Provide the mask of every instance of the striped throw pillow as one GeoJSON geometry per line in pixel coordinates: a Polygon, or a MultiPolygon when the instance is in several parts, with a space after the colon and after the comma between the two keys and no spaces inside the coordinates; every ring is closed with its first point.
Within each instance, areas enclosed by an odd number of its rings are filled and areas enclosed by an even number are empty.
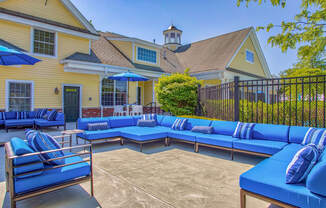
{"type": "Polygon", "coordinates": [[[6,120],[6,116],[5,112],[2,112],[2,119],[5,120],[6,120]]]}
{"type": "Polygon", "coordinates": [[[157,118],[157,115],[155,114],[144,114],[143,116],[142,114],[141,120],[155,120],[156,122],[157,118]]]}
{"type": "Polygon", "coordinates": [[[57,113],[57,111],[53,110],[51,111],[50,112],[47,117],[47,120],[50,121],[54,121],[56,117],[57,113]]]}
{"type": "Polygon", "coordinates": [[[88,131],[93,131],[104,130],[109,129],[108,123],[106,122],[102,122],[98,123],[88,123],[88,131]]]}
{"type": "Polygon", "coordinates": [[[315,144],[310,144],[305,146],[296,153],[292,160],[289,164],[286,171],[286,183],[291,184],[299,183],[303,181],[306,178],[313,167],[317,162],[320,154],[315,144]]]}
{"type": "Polygon", "coordinates": [[[188,119],[176,119],[171,127],[173,130],[184,130],[185,127],[187,123],[188,119]]]}
{"type": "Polygon", "coordinates": [[[255,123],[246,123],[238,122],[238,123],[234,132],[233,135],[234,138],[245,139],[252,139],[253,129],[255,125],[255,123]]]}
{"type": "Polygon", "coordinates": [[[302,145],[313,144],[315,144],[319,150],[319,151],[323,151],[325,147],[326,141],[326,131],[325,129],[315,128],[309,128],[305,135],[304,139],[303,140],[302,145]]]}
{"type": "MultiPolygon", "coordinates": [[[[38,151],[40,152],[45,151],[59,149],[61,148],[59,143],[51,136],[45,133],[37,132],[33,139],[33,144],[37,150],[38,151]]],[[[62,150],[54,152],[43,154],[42,153],[42,157],[43,157],[47,160],[56,158],[65,156],[62,150]]],[[[55,165],[59,165],[64,164],[64,159],[60,159],[58,160],[54,160],[49,162],[49,164],[55,165]]]]}

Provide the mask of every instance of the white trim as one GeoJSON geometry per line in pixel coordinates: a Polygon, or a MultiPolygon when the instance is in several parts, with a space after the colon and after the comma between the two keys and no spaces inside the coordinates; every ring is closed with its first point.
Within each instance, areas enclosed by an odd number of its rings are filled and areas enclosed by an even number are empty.
{"type": "Polygon", "coordinates": [[[248,49],[246,49],[245,52],[246,52],[245,57],[245,61],[251,64],[254,64],[255,58],[255,53],[252,51],[248,49]],[[247,59],[247,52],[252,53],[254,61],[252,62],[247,59]]]}
{"type": "Polygon", "coordinates": [[[250,36],[252,41],[258,57],[258,59],[260,62],[267,78],[271,78],[272,77],[266,59],[262,50],[254,28],[251,28],[247,35],[242,42],[227,64],[225,68],[229,68],[231,63],[239,52],[242,47],[250,36]]]}
{"type": "Polygon", "coordinates": [[[136,61],[141,62],[148,64],[155,65],[159,65],[157,60],[159,55],[160,55],[157,50],[155,50],[147,48],[140,46],[136,46],[136,61]],[[156,52],[155,64],[154,62],[146,61],[138,59],[139,54],[138,53],[138,49],[141,48],[147,50],[153,51],[156,52]]]}
{"type": "Polygon", "coordinates": [[[51,58],[57,58],[58,56],[58,33],[55,31],[45,29],[36,27],[31,27],[31,33],[30,31],[31,36],[30,41],[30,50],[28,54],[33,56],[37,56],[51,58]],[[34,33],[35,29],[47,32],[54,33],[55,39],[54,51],[54,55],[53,56],[51,55],[36,53],[34,53],[34,33]]]}
{"type": "Polygon", "coordinates": [[[5,107],[6,111],[9,111],[9,83],[26,83],[31,84],[31,111],[35,110],[34,109],[34,81],[30,80],[12,80],[7,79],[6,81],[5,88],[5,107]]]}
{"type": "Polygon", "coordinates": [[[162,47],[164,46],[160,45],[147,41],[136,38],[128,37],[117,38],[109,37],[104,37],[108,40],[126,41],[129,42],[136,43],[152,47],[159,48],[159,49],[164,48],[162,47]]]}
{"type": "Polygon", "coordinates": [[[83,25],[84,26],[91,32],[95,34],[97,34],[97,33],[96,29],[93,26],[81,13],[74,5],[70,0],[61,0],[61,1],[70,12],[80,21],[83,25]]]}
{"type": "Polygon", "coordinates": [[[83,117],[82,112],[82,97],[83,99],[82,92],[82,87],[84,87],[80,84],[67,84],[63,83],[62,86],[62,112],[64,113],[64,87],[79,87],[79,97],[80,95],[79,101],[80,102],[79,105],[80,110],[79,108],[80,113],[78,114],[80,114],[79,117],[81,118],[83,117]]]}
{"type": "Polygon", "coordinates": [[[222,80],[223,78],[223,73],[227,70],[215,70],[211,71],[198,73],[194,73],[190,75],[194,77],[195,77],[200,80],[206,80],[217,79],[222,80]]]}
{"type": "Polygon", "coordinates": [[[49,24],[36,21],[23,18],[12,15],[4,14],[5,13],[0,13],[0,19],[1,19],[18,23],[31,26],[33,27],[37,27],[46,29],[54,31],[68,34],[80,37],[94,40],[98,40],[100,38],[96,35],[90,34],[76,31],[49,24]]]}

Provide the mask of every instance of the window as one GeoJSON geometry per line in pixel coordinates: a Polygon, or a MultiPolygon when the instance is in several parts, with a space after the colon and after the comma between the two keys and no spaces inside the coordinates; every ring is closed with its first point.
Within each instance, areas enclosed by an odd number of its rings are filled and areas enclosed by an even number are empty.
{"type": "Polygon", "coordinates": [[[152,63],[156,63],[156,51],[143,48],[139,47],[137,49],[137,58],[138,60],[152,63]]]}
{"type": "Polygon", "coordinates": [[[167,43],[169,39],[168,34],[165,34],[165,43],[167,43]]]}
{"type": "Polygon", "coordinates": [[[55,33],[34,29],[33,44],[33,52],[38,54],[42,54],[46,55],[55,56],[55,33]]]}
{"type": "Polygon", "coordinates": [[[249,63],[254,63],[254,53],[248,50],[246,50],[246,61],[251,62],[249,63]]]}
{"type": "Polygon", "coordinates": [[[180,34],[177,34],[177,42],[180,43],[181,43],[181,38],[180,34]]]}
{"type": "Polygon", "coordinates": [[[176,40],[175,37],[175,33],[171,33],[170,38],[171,36],[171,41],[173,44],[176,40]]]}
{"type": "Polygon", "coordinates": [[[123,105],[127,103],[127,82],[125,81],[116,81],[108,79],[103,79],[102,82],[102,105],[105,106],[123,105]]]}
{"type": "Polygon", "coordinates": [[[33,87],[31,82],[30,82],[8,81],[8,85],[8,111],[31,111],[32,109],[32,91],[33,87]]]}

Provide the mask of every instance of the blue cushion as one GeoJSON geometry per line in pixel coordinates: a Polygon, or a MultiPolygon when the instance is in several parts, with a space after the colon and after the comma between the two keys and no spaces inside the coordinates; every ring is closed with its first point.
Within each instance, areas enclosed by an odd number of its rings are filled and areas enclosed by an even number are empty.
{"type": "Polygon", "coordinates": [[[36,118],[43,118],[43,116],[47,113],[47,109],[39,109],[36,113],[36,118]]]}
{"type": "Polygon", "coordinates": [[[55,126],[61,126],[65,124],[65,122],[60,120],[58,121],[50,121],[42,119],[35,119],[35,124],[38,126],[44,127],[55,126]]]}
{"type": "Polygon", "coordinates": [[[289,130],[289,126],[282,125],[264,124],[256,124],[253,130],[253,139],[266,140],[279,141],[284,142],[288,142],[289,130]]]}
{"type": "Polygon", "coordinates": [[[33,139],[34,139],[36,134],[37,134],[38,131],[29,129],[26,129],[25,132],[25,136],[29,146],[35,151],[37,151],[37,149],[34,145],[33,139]]]}
{"type": "Polygon", "coordinates": [[[64,113],[60,112],[57,112],[56,116],[55,117],[55,121],[64,121],[65,119],[64,113]]]}
{"type": "Polygon", "coordinates": [[[241,139],[252,139],[253,129],[255,125],[254,123],[246,123],[238,122],[237,126],[234,132],[233,137],[241,139]]]}
{"type": "Polygon", "coordinates": [[[104,122],[108,122],[108,118],[79,118],[77,121],[77,128],[80,129],[84,130],[88,130],[88,123],[93,123],[104,122]]]}
{"type": "Polygon", "coordinates": [[[104,130],[109,129],[108,122],[101,122],[99,123],[88,123],[88,131],[93,131],[104,130]]]}
{"type": "Polygon", "coordinates": [[[57,111],[53,110],[51,111],[50,111],[47,117],[47,120],[52,121],[54,121],[56,118],[57,111]]]}
{"type": "Polygon", "coordinates": [[[138,120],[141,120],[141,116],[135,116],[131,117],[133,118],[133,126],[136,126],[138,122],[138,120]]]}
{"type": "Polygon", "coordinates": [[[194,128],[192,127],[199,126],[210,126],[210,125],[212,121],[210,120],[202,119],[198,119],[188,118],[188,121],[187,121],[185,129],[187,130],[191,130],[194,128]]]}
{"type": "Polygon", "coordinates": [[[176,130],[180,130],[180,131],[184,130],[187,124],[188,119],[176,119],[171,127],[171,129],[176,130]]]}
{"type": "Polygon", "coordinates": [[[212,134],[214,129],[213,127],[209,126],[195,126],[190,130],[193,132],[201,133],[206,134],[212,134]]]}
{"type": "Polygon", "coordinates": [[[33,119],[36,118],[36,114],[38,114],[34,111],[32,111],[28,113],[28,117],[29,119],[33,119]]]}
{"type": "Polygon", "coordinates": [[[257,165],[248,171],[244,173],[240,177],[240,187],[245,190],[265,196],[282,202],[290,204],[297,207],[308,208],[315,208],[326,207],[326,198],[317,195],[312,193],[306,188],[304,183],[294,184],[285,184],[285,174],[288,163],[275,160],[268,158],[261,162],[257,165]]]}
{"type": "Polygon", "coordinates": [[[138,120],[137,125],[137,126],[148,127],[155,127],[156,125],[156,120],[138,120]]]}
{"type": "Polygon", "coordinates": [[[294,184],[299,183],[306,179],[307,176],[314,165],[316,164],[319,157],[319,152],[315,144],[310,144],[305,146],[297,152],[294,156],[292,160],[289,164],[286,171],[286,183],[292,183],[294,184]]]}
{"type": "Polygon", "coordinates": [[[309,128],[305,135],[303,142],[302,140],[302,145],[313,144],[315,144],[320,151],[323,151],[326,143],[326,131],[325,129],[315,128],[309,128]]]}
{"type": "Polygon", "coordinates": [[[288,144],[284,142],[265,140],[245,140],[239,139],[241,140],[235,140],[233,143],[233,148],[243,150],[254,152],[262,153],[271,155],[276,153],[281,150],[284,147],[288,144]]]}
{"type": "Polygon", "coordinates": [[[3,117],[3,112],[0,112],[0,121],[3,120],[4,120],[3,117]]]}
{"type": "Polygon", "coordinates": [[[156,116],[157,118],[157,125],[161,125],[162,121],[165,116],[163,115],[158,115],[156,116]]]}
{"type": "MultiPolygon", "coordinates": [[[[34,163],[27,166],[19,167],[14,169],[14,173],[17,174],[27,173],[28,172],[37,170],[41,170],[45,167],[44,166],[43,163],[36,163],[34,162],[42,162],[41,158],[37,155],[33,155],[35,156],[29,156],[21,158],[15,158],[13,162],[15,166],[17,165],[21,165],[25,164],[34,163]]],[[[28,145],[25,141],[19,138],[15,137],[13,138],[12,138],[10,142],[12,147],[12,149],[15,155],[20,156],[25,154],[34,153],[36,152],[30,147],[28,145]]],[[[38,175],[42,174],[42,171],[38,171],[40,172],[31,173],[26,175],[21,176],[17,176],[17,178],[24,178],[38,175]]]]}
{"type": "MultiPolygon", "coordinates": [[[[59,149],[61,148],[60,146],[54,138],[49,135],[45,133],[38,132],[32,142],[33,142],[33,145],[39,152],[44,151],[59,149]]],[[[57,151],[55,152],[54,152],[43,154],[42,155],[46,160],[61,157],[65,154],[61,151],[57,151]]],[[[50,162],[49,163],[53,165],[59,165],[63,164],[64,161],[61,159],[57,160],[54,160],[50,162]]]]}
{"type": "Polygon", "coordinates": [[[162,120],[160,125],[163,126],[168,127],[172,127],[172,126],[174,122],[177,118],[178,117],[170,116],[164,116],[163,120],[162,120]]]}
{"type": "Polygon", "coordinates": [[[110,129],[98,131],[84,131],[84,132],[77,135],[78,136],[85,139],[90,140],[104,139],[107,138],[117,137],[121,136],[121,134],[119,128],[115,128],[117,129],[110,129]]]}
{"type": "Polygon", "coordinates": [[[34,120],[32,119],[24,119],[20,120],[6,120],[5,122],[5,126],[11,127],[14,126],[30,126],[34,125],[34,120]]]}
{"type": "Polygon", "coordinates": [[[325,197],[326,197],[326,161],[320,161],[313,167],[308,176],[306,181],[306,185],[309,190],[313,193],[321,195],[325,197]]]}
{"type": "MultiPolygon", "coordinates": [[[[46,187],[50,185],[55,185],[59,183],[65,182],[72,179],[78,178],[84,176],[88,176],[90,173],[90,167],[88,163],[85,162],[58,168],[44,171],[41,175],[36,176],[23,179],[20,179],[15,182],[15,189],[16,193],[21,193],[37,189],[46,187]]],[[[76,156],[75,157],[65,158],[64,160],[64,164],[67,164],[82,161],[82,157],[76,156]]],[[[65,153],[65,155],[72,155],[72,153],[65,153]]],[[[52,166],[44,166],[47,168],[52,166]]]]}
{"type": "Polygon", "coordinates": [[[211,125],[214,129],[214,133],[217,134],[227,135],[232,136],[235,130],[238,123],[239,122],[222,121],[212,121],[211,125]]]}
{"type": "Polygon", "coordinates": [[[294,143],[301,144],[304,138],[306,133],[309,129],[309,127],[294,126],[290,126],[289,133],[289,143],[294,143]]]}
{"type": "Polygon", "coordinates": [[[111,129],[112,128],[115,128],[124,127],[137,125],[134,122],[133,118],[128,116],[122,117],[122,116],[120,117],[110,117],[109,121],[111,129]]]}
{"type": "Polygon", "coordinates": [[[168,137],[182,140],[194,142],[196,141],[196,136],[203,135],[203,134],[193,132],[189,131],[183,131],[173,130],[171,129],[168,133],[168,137]]]}
{"type": "Polygon", "coordinates": [[[122,136],[126,138],[138,141],[146,141],[156,139],[166,138],[167,136],[167,131],[159,128],[153,127],[146,127],[133,126],[133,127],[120,128],[121,134],[122,136]]]}
{"type": "Polygon", "coordinates": [[[26,119],[29,117],[27,115],[29,114],[26,112],[18,112],[16,113],[16,117],[17,121],[19,119],[26,119]]]}
{"type": "Polygon", "coordinates": [[[284,147],[283,148],[283,149],[276,153],[271,157],[274,160],[276,160],[280,161],[285,162],[288,164],[290,163],[296,153],[301,149],[302,149],[303,145],[294,143],[290,144],[289,144],[284,147]]]}
{"type": "Polygon", "coordinates": [[[144,120],[155,120],[156,122],[157,118],[157,115],[155,114],[145,114],[141,116],[141,119],[144,120]]]}
{"type": "Polygon", "coordinates": [[[233,141],[236,141],[237,139],[232,137],[232,136],[223,135],[215,134],[205,134],[201,135],[197,135],[196,138],[196,142],[206,144],[219,146],[223,147],[232,148],[233,144],[233,141]]]}
{"type": "Polygon", "coordinates": [[[18,112],[4,112],[3,116],[4,115],[5,116],[5,120],[10,120],[15,119],[16,121],[17,113],[18,112]]]}
{"type": "Polygon", "coordinates": [[[4,120],[0,120],[0,125],[2,125],[6,122],[4,120]]]}

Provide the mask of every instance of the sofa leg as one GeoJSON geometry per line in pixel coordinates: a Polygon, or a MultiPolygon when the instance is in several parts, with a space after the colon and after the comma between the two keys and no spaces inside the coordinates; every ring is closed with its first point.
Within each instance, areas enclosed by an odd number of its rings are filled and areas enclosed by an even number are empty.
{"type": "Polygon", "coordinates": [[[195,143],[195,152],[198,153],[199,151],[199,144],[197,143],[195,143]]]}
{"type": "Polygon", "coordinates": [[[11,208],[16,208],[16,201],[12,199],[11,200],[11,208]]]}
{"type": "Polygon", "coordinates": [[[143,143],[140,143],[140,152],[142,152],[143,147],[143,143]]]}
{"type": "Polygon", "coordinates": [[[234,152],[235,151],[231,150],[231,160],[234,160],[234,152]]]}
{"type": "Polygon", "coordinates": [[[124,145],[124,139],[122,138],[120,138],[120,144],[121,146],[124,145]]]}
{"type": "Polygon", "coordinates": [[[166,136],[165,141],[165,146],[168,146],[169,144],[168,145],[169,141],[168,143],[168,138],[166,136]]]}
{"type": "Polygon", "coordinates": [[[240,207],[242,208],[246,208],[246,194],[245,193],[241,188],[240,193],[240,205],[241,203],[240,207]]]}
{"type": "Polygon", "coordinates": [[[6,126],[6,131],[8,134],[8,128],[6,126]]]}

